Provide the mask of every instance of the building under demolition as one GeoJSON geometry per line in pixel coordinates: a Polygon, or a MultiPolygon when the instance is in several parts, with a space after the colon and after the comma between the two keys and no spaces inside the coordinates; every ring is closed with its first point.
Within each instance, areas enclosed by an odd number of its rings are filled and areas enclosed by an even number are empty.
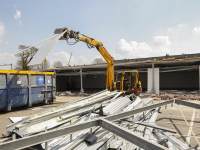
{"type": "MultiPolygon", "coordinates": [[[[161,90],[200,90],[200,53],[195,54],[169,55],[158,57],[141,58],[133,59],[116,60],[114,65],[115,69],[115,74],[120,71],[131,70],[139,70],[139,80],[141,81],[142,85],[143,92],[147,91],[148,93],[152,90],[157,93],[161,90]]],[[[75,66],[68,66],[61,68],[45,70],[46,71],[54,71],[56,74],[57,90],[58,92],[63,91],[76,91],[95,92],[106,88],[106,74],[107,64],[105,63],[103,64],[98,64],[75,66]]]]}

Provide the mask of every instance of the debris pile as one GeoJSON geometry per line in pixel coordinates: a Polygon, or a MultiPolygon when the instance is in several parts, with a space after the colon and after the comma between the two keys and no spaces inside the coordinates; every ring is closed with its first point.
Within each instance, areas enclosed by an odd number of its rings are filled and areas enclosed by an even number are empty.
{"type": "MultiPolygon", "coordinates": [[[[122,149],[126,150],[133,149],[166,149],[166,147],[173,150],[180,147],[183,149],[189,149],[183,143],[167,132],[175,133],[175,130],[156,125],[157,116],[160,109],[158,107],[173,103],[173,100],[165,101],[158,104],[151,104],[154,98],[148,98],[143,101],[138,97],[131,95],[125,95],[124,92],[118,92],[105,90],[71,103],[55,107],[51,109],[24,118],[20,121],[7,126],[8,132],[4,134],[5,137],[10,136],[14,137],[18,136],[24,145],[23,139],[32,138],[31,142],[42,143],[40,146],[44,149],[59,150],[73,149],[78,150],[83,149],[87,150],[100,149],[122,149]],[[46,139],[41,138],[40,142],[36,142],[39,137],[44,135],[46,139]],[[45,141],[49,142],[43,143],[45,141]]],[[[29,145],[35,145],[30,143],[29,145]]]]}
{"type": "Polygon", "coordinates": [[[57,92],[56,95],[60,97],[61,96],[88,96],[92,94],[84,93],[80,93],[82,92],[77,93],[73,93],[70,91],[67,91],[63,92],[57,92]]]}
{"type": "Polygon", "coordinates": [[[160,92],[160,94],[151,94],[153,95],[149,96],[155,100],[167,100],[175,98],[177,99],[184,100],[200,100],[200,94],[172,94],[164,93],[160,92]]]}

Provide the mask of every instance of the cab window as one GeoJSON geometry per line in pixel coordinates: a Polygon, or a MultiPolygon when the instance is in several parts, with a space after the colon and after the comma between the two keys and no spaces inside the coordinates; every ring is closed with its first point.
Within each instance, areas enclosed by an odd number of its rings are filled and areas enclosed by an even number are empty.
{"type": "Polygon", "coordinates": [[[131,72],[131,83],[132,87],[134,87],[136,80],[136,72],[131,72]]]}
{"type": "Polygon", "coordinates": [[[122,73],[118,73],[117,77],[117,81],[121,81],[122,73]]]}

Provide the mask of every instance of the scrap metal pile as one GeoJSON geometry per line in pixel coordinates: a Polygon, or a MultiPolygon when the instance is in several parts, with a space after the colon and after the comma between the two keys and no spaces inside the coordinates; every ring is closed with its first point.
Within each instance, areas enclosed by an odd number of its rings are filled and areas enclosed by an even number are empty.
{"type": "Polygon", "coordinates": [[[121,149],[125,150],[136,149],[164,149],[168,148],[173,150],[180,149],[187,149],[188,147],[169,133],[170,132],[177,132],[171,129],[156,125],[156,119],[162,105],[173,104],[173,100],[166,101],[156,104],[151,104],[154,98],[148,98],[144,101],[133,95],[126,95],[122,92],[112,92],[105,90],[71,103],[68,103],[34,115],[24,118],[20,121],[7,126],[8,132],[3,135],[6,136],[11,136],[15,137],[17,135],[20,139],[13,139],[13,141],[0,145],[0,149],[17,148],[22,148],[35,145],[40,144],[43,149],[60,150],[66,150],[70,149],[81,150],[85,149],[89,150],[100,149],[121,149]]]}

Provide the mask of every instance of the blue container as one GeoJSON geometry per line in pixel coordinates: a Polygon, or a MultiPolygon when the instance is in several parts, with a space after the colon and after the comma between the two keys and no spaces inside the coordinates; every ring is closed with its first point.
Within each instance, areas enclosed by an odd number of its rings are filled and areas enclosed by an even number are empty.
{"type": "Polygon", "coordinates": [[[54,73],[50,72],[45,72],[25,71],[5,70],[0,70],[0,110],[4,110],[11,111],[11,109],[15,107],[26,106],[30,107],[34,104],[37,104],[42,103],[47,104],[48,102],[53,103],[55,100],[55,82],[54,73]]]}

